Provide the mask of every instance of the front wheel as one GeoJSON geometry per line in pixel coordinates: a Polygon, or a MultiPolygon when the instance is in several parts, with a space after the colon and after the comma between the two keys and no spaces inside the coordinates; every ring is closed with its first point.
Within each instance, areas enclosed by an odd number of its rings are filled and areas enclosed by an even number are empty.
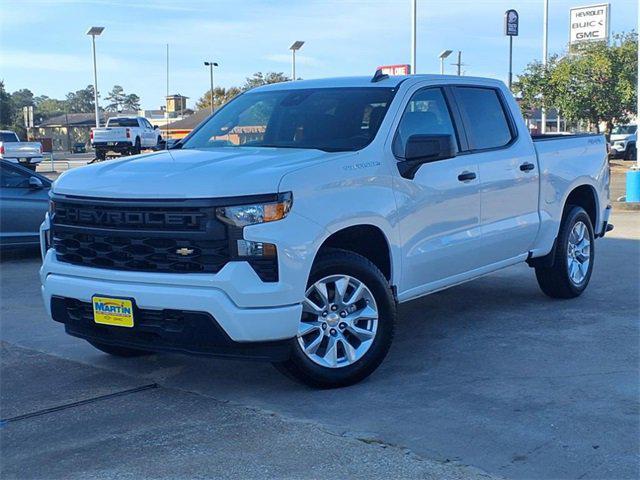
{"type": "Polygon", "coordinates": [[[554,298],[573,298],[581,295],[588,285],[593,270],[594,254],[594,236],[593,227],[589,216],[583,208],[576,206],[569,206],[561,224],[560,230],[557,240],[554,262],[551,267],[537,267],[535,271],[538,283],[542,291],[547,295],[554,298]]]}
{"type": "Polygon", "coordinates": [[[331,388],[347,386],[359,382],[371,374],[380,364],[389,350],[393,337],[396,314],[396,306],[388,281],[374,264],[358,254],[344,250],[332,249],[320,255],[313,265],[303,303],[303,310],[297,336],[292,341],[292,354],[288,361],[274,365],[283,373],[310,386],[322,388],[331,388]]]}

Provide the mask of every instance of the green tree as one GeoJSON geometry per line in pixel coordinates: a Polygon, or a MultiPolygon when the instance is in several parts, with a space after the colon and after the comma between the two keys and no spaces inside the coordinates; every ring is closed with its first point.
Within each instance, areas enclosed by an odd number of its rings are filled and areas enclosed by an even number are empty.
{"type": "Polygon", "coordinates": [[[94,97],[94,89],[92,85],[88,85],[85,89],[82,89],[75,92],[69,92],[66,96],[66,107],[68,113],[88,113],[93,112],[95,108],[94,97]]]}
{"type": "MultiPolygon", "coordinates": [[[[214,108],[218,108],[223,105],[236,96],[241,93],[241,89],[237,87],[223,88],[225,87],[215,87],[213,95],[214,101],[214,108]]],[[[209,109],[211,105],[211,92],[207,91],[196,103],[196,109],[200,110],[203,109],[209,109]]]]}
{"type": "Polygon", "coordinates": [[[42,95],[34,98],[35,108],[34,116],[37,118],[37,123],[52,117],[65,113],[66,105],[66,101],[55,99],[42,95]]]}
{"type": "Polygon", "coordinates": [[[245,83],[242,88],[243,91],[260,86],[275,83],[285,82],[291,79],[281,72],[267,72],[265,75],[261,72],[255,72],[251,77],[247,77],[245,83]]]}
{"type": "Polygon", "coordinates": [[[134,111],[140,110],[140,98],[138,95],[134,94],[129,94],[127,95],[126,95],[123,102],[123,106],[125,110],[136,110],[134,111]]]}
{"type": "Polygon", "coordinates": [[[14,114],[14,109],[13,104],[11,100],[11,96],[5,91],[4,81],[0,80],[0,129],[10,129],[13,122],[14,114]]]}
{"type": "Polygon", "coordinates": [[[35,106],[33,93],[28,89],[21,89],[11,93],[11,100],[13,107],[13,116],[11,128],[13,130],[22,138],[26,137],[26,129],[24,119],[23,107],[35,106]]]}
{"type": "Polygon", "coordinates": [[[630,116],[636,113],[638,35],[634,32],[614,35],[612,44],[596,42],[575,46],[570,53],[562,57],[553,56],[545,68],[538,62],[531,63],[519,77],[514,89],[521,98],[523,110],[527,111],[532,108],[559,108],[562,115],[570,121],[586,121],[599,131],[599,123],[606,123],[608,134],[615,123],[627,122],[630,116]]]}
{"type": "Polygon", "coordinates": [[[106,95],[105,99],[108,103],[104,110],[113,112],[122,111],[123,107],[126,97],[123,87],[119,85],[114,85],[111,91],[106,95]]]}

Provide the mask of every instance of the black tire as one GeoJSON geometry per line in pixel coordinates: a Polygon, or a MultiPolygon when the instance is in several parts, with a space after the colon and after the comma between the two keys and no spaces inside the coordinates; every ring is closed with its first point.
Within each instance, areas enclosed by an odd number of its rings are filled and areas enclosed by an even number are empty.
{"type": "Polygon", "coordinates": [[[626,149],[625,152],[624,156],[624,160],[636,160],[637,156],[636,144],[629,144],[626,149]]]}
{"type": "Polygon", "coordinates": [[[151,355],[153,352],[128,348],[91,341],[88,341],[92,346],[99,350],[103,352],[114,356],[123,357],[136,357],[148,355],[151,355]]]}
{"type": "Polygon", "coordinates": [[[139,137],[138,136],[135,140],[135,143],[131,151],[132,156],[133,155],[136,155],[141,153],[141,142],[139,137]]]}
{"type": "Polygon", "coordinates": [[[28,163],[30,164],[20,164],[22,165],[26,168],[34,172],[36,171],[37,165],[38,164],[32,164],[28,163]]]}
{"type": "Polygon", "coordinates": [[[343,274],[353,277],[365,284],[371,292],[378,308],[378,324],[376,334],[370,347],[362,357],[353,364],[337,368],[324,367],[312,361],[302,350],[296,337],[291,342],[291,357],[285,362],[274,364],[277,369],[287,376],[310,386],[318,388],[332,388],[343,387],[357,383],[373,373],[383,360],[388,352],[393,338],[396,316],[396,304],[388,281],[376,266],[366,258],[353,252],[337,249],[329,249],[315,260],[309,277],[308,286],[327,276],[343,274]]]}
{"type": "Polygon", "coordinates": [[[561,224],[557,242],[553,265],[549,267],[536,267],[535,272],[538,283],[542,291],[549,297],[565,299],[574,298],[582,294],[588,285],[594,267],[594,232],[590,218],[584,209],[578,206],[568,205],[561,224]],[[570,277],[568,264],[569,236],[574,226],[577,222],[582,222],[587,228],[590,244],[590,257],[586,275],[580,283],[575,283],[570,277]]]}
{"type": "Polygon", "coordinates": [[[96,150],[95,152],[96,158],[98,161],[102,161],[106,160],[106,153],[108,153],[104,150],[96,150]]]}

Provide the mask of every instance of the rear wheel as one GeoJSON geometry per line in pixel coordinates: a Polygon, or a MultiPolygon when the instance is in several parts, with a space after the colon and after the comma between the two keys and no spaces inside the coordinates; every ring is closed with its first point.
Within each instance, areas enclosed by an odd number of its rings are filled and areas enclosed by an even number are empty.
{"type": "Polygon", "coordinates": [[[140,138],[136,138],[135,141],[135,143],[131,151],[132,156],[133,155],[136,155],[141,153],[141,145],[140,138]]]}
{"type": "Polygon", "coordinates": [[[573,298],[581,295],[589,283],[593,268],[594,252],[594,233],[590,218],[583,208],[576,206],[568,206],[568,210],[563,219],[557,241],[554,261],[552,267],[536,267],[535,272],[541,290],[547,295],[554,298],[573,298]]]}
{"type": "Polygon", "coordinates": [[[275,366],[283,373],[310,386],[325,388],[341,387],[357,383],[372,373],[380,364],[389,350],[393,336],[396,313],[395,303],[388,281],[374,264],[365,258],[352,252],[332,249],[318,258],[313,266],[303,304],[303,312],[297,335],[292,341],[292,353],[290,359],[275,366]]]}
{"type": "Polygon", "coordinates": [[[123,357],[135,357],[148,355],[152,354],[152,352],[141,350],[134,349],[112,345],[91,341],[87,341],[94,347],[103,352],[114,356],[123,357]]]}
{"type": "Polygon", "coordinates": [[[37,165],[38,164],[34,164],[28,163],[27,164],[23,164],[24,167],[34,172],[36,171],[37,165]]]}
{"type": "Polygon", "coordinates": [[[99,161],[104,161],[106,158],[106,153],[108,153],[104,150],[97,150],[95,151],[96,159],[99,161]]]}

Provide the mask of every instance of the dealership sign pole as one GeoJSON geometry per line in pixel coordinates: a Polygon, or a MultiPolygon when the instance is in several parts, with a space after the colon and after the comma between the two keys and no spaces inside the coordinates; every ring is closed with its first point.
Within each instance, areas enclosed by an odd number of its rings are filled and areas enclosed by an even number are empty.
{"type": "Polygon", "coordinates": [[[510,9],[505,12],[505,25],[504,27],[505,35],[509,37],[509,64],[508,85],[510,91],[512,88],[512,69],[513,47],[513,37],[518,36],[519,22],[519,16],[517,10],[510,9]]]}

